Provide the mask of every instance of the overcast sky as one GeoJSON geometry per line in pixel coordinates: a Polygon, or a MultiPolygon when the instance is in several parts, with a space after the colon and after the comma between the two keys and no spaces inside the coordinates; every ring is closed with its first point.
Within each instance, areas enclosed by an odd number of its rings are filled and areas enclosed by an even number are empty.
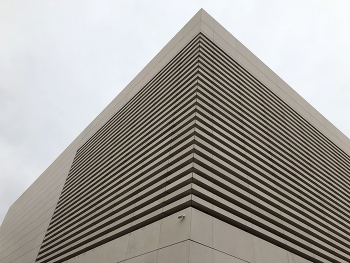
{"type": "Polygon", "coordinates": [[[256,1],[243,0],[211,1],[120,1],[98,0],[93,1],[33,0],[1,0],[0,5],[0,223],[11,205],[78,135],[140,71],[202,6],[210,14],[346,135],[350,137],[350,1],[346,0],[256,1]]]}

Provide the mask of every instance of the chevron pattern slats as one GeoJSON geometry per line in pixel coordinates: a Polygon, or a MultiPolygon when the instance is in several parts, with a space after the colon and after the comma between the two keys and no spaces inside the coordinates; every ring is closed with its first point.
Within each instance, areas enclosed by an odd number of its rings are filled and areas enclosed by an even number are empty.
{"type": "Polygon", "coordinates": [[[220,48],[204,35],[200,33],[188,44],[95,134],[78,150],[37,258],[36,262],[61,262],[166,216],[188,206],[192,206],[315,262],[348,262],[350,258],[350,230],[349,185],[350,157],[220,48]]]}

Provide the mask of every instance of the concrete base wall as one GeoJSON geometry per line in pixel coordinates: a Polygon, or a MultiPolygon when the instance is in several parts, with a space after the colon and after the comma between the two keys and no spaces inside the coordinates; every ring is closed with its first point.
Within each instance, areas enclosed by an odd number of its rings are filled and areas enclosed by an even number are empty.
{"type": "Polygon", "coordinates": [[[255,236],[191,207],[171,215],[112,241],[101,246],[86,252],[65,262],[68,263],[115,263],[119,262],[132,263],[198,263],[242,263],[246,262],[257,263],[304,263],[311,262],[255,236]],[[178,215],[185,215],[185,219],[178,219],[178,215]]]}

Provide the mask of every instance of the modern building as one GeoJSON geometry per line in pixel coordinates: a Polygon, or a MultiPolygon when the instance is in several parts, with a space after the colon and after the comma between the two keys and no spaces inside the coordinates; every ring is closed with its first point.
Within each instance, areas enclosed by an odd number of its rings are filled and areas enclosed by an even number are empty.
{"type": "Polygon", "coordinates": [[[350,262],[350,140],[320,114],[207,13],[201,9],[136,77],[68,147],[24,193],[10,208],[1,226],[0,239],[0,263],[54,262],[79,263],[91,262],[114,263],[184,263],[295,263],[318,262],[350,262]]]}

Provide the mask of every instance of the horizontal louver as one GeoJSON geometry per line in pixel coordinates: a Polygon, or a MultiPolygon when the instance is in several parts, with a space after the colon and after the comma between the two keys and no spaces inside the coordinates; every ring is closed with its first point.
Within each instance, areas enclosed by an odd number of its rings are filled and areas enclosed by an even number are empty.
{"type": "Polygon", "coordinates": [[[133,98],[78,150],[38,256],[37,262],[60,262],[165,216],[166,214],[187,206],[195,207],[316,262],[350,262],[350,205],[350,157],[205,36],[199,34],[133,98]]]}

